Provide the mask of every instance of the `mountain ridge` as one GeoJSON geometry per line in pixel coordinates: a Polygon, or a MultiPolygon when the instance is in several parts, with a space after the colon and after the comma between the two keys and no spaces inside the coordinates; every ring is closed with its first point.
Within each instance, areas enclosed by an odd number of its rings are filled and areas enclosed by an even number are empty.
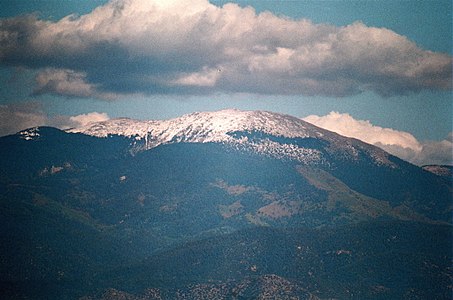
{"type": "Polygon", "coordinates": [[[424,298],[449,294],[451,245],[446,236],[451,233],[452,192],[451,181],[394,157],[373,146],[320,129],[288,116],[259,112],[230,111],[215,113],[200,113],[172,120],[168,131],[162,124],[151,130],[141,122],[122,119],[89,125],[92,135],[47,127],[32,128],[0,139],[0,188],[5,192],[0,194],[0,288],[9,291],[10,299],[75,299],[74,295],[97,299],[133,298],[158,299],[144,290],[162,292],[162,298],[175,299],[178,292],[185,299],[199,299],[197,295],[218,295],[219,299],[263,297],[262,291],[272,290],[270,295],[302,296],[347,299],[359,294],[371,299],[398,299],[405,295],[424,298]],[[109,134],[101,138],[92,134],[107,132],[112,125],[119,133],[143,131],[144,136],[109,134]],[[283,136],[271,130],[277,122],[280,132],[295,129],[283,136]],[[393,272],[392,280],[385,279],[388,272],[393,272]]]}
{"type": "MultiPolygon", "coordinates": [[[[416,166],[395,157],[378,147],[322,129],[292,116],[269,112],[257,111],[221,110],[223,111],[194,113],[173,119],[161,121],[140,121],[121,118],[90,124],[81,128],[64,131],[69,139],[78,135],[93,139],[100,145],[113,138],[119,142],[112,143],[113,148],[107,148],[113,158],[116,154],[110,150],[120,151],[121,155],[137,155],[163,146],[184,144],[221,145],[228,151],[248,153],[279,160],[297,163],[307,166],[318,167],[330,173],[353,190],[376,199],[387,201],[403,208],[416,205],[430,215],[429,219],[436,220],[442,215],[441,219],[447,222],[449,208],[446,200],[442,200],[440,205],[435,198],[447,199],[447,191],[423,190],[422,186],[439,181],[444,185],[449,185],[448,180],[427,172],[416,166]],[[422,204],[418,200],[413,203],[408,196],[401,192],[403,181],[405,186],[411,186],[418,199],[424,198],[426,203],[422,204]],[[409,178],[401,177],[401,173],[411,173],[417,183],[409,178]],[[117,148],[119,144],[128,145],[117,148]],[[379,180],[383,176],[387,178],[379,180]]],[[[41,139],[38,127],[20,132],[16,136],[28,142],[41,139]]],[[[89,154],[90,149],[80,149],[89,154]]],[[[47,170],[52,171],[52,166],[47,166],[47,170]]],[[[55,168],[62,168],[61,163],[55,168]]]]}
{"type": "Polygon", "coordinates": [[[316,126],[301,119],[288,115],[265,111],[244,111],[232,109],[211,112],[196,112],[172,119],[160,121],[140,121],[131,119],[121,118],[94,123],[78,128],[65,130],[70,133],[78,133],[105,138],[111,135],[119,135],[134,139],[133,144],[134,152],[148,150],[160,145],[180,142],[195,143],[206,143],[210,142],[225,143],[237,148],[245,148],[252,151],[264,153],[272,156],[300,160],[304,157],[307,164],[314,163],[323,163],[323,158],[315,148],[306,152],[307,147],[297,145],[297,140],[306,140],[313,139],[324,140],[335,146],[337,152],[344,156],[355,157],[358,151],[363,150],[370,153],[377,164],[383,164],[394,165],[388,160],[389,154],[381,149],[353,138],[348,138],[316,126]],[[281,138],[279,142],[275,143],[275,139],[261,139],[262,143],[256,143],[249,135],[258,132],[281,138]]]}

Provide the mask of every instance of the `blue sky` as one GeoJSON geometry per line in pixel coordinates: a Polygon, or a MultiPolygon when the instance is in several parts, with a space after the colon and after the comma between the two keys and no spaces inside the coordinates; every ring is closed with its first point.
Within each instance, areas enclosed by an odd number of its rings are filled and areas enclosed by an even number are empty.
{"type": "MultiPolygon", "coordinates": [[[[352,118],[357,126],[368,120],[373,131],[382,128],[410,134],[423,146],[429,141],[440,142],[448,139],[452,128],[451,59],[452,51],[452,5],[451,1],[241,1],[211,1],[219,10],[202,1],[158,1],[159,5],[152,9],[146,0],[120,1],[115,5],[102,1],[9,0],[0,2],[1,31],[6,32],[0,40],[0,101],[4,126],[3,133],[16,129],[12,124],[26,126],[34,122],[57,126],[70,116],[85,115],[95,112],[113,117],[123,116],[141,119],[166,119],[195,111],[228,108],[272,110],[300,117],[312,115],[325,116],[324,123],[332,120],[327,116],[333,111],[352,118]],[[29,13],[35,13],[33,17],[18,17],[29,13]],[[30,120],[24,120],[23,114],[30,116],[30,120]],[[118,15],[108,14],[117,9],[118,15]],[[233,2],[240,6],[227,5],[233,2]],[[71,14],[76,16],[61,19],[71,14]]],[[[388,140],[390,146],[408,147],[404,142],[399,143],[388,140]]]]}

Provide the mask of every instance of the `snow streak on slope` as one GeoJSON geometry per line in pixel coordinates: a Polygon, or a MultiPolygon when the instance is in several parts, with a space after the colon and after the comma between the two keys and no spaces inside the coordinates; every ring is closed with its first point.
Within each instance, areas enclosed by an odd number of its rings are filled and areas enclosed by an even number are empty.
{"type": "Polygon", "coordinates": [[[78,128],[67,130],[73,133],[81,133],[98,137],[107,137],[111,135],[119,135],[134,138],[134,149],[145,150],[164,144],[183,142],[190,143],[206,143],[211,142],[228,144],[237,149],[248,150],[278,158],[285,158],[294,159],[309,164],[325,162],[321,152],[317,149],[306,147],[302,147],[290,142],[279,142],[266,137],[259,140],[251,139],[244,135],[239,138],[232,136],[233,132],[260,132],[270,136],[294,139],[305,139],[310,138],[323,141],[327,141],[336,154],[351,158],[357,158],[359,149],[364,150],[372,156],[377,164],[390,163],[385,152],[353,139],[349,139],[315,126],[300,119],[291,116],[262,111],[243,111],[231,109],[214,112],[199,112],[186,115],[174,119],[158,121],[141,121],[123,118],[94,123],[78,128]]]}
{"type": "Polygon", "coordinates": [[[35,128],[32,128],[21,131],[18,133],[22,139],[27,140],[34,140],[38,138],[39,138],[40,134],[39,133],[39,128],[37,127],[33,127],[35,128]]]}

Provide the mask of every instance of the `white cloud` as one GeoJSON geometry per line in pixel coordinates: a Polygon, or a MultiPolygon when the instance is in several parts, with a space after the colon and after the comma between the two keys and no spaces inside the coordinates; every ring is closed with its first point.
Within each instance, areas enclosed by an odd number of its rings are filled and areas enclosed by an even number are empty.
{"type": "Polygon", "coordinates": [[[180,78],[174,81],[174,84],[178,85],[197,86],[209,86],[211,87],[215,85],[217,80],[220,76],[221,69],[211,69],[203,68],[203,72],[196,72],[185,75],[184,75],[180,78]]]}
{"type": "Polygon", "coordinates": [[[90,112],[92,113],[83,114],[69,117],[70,121],[74,122],[74,126],[72,127],[79,127],[84,126],[92,122],[98,122],[105,121],[109,119],[109,117],[106,113],[90,112]]]}
{"type": "Polygon", "coordinates": [[[452,132],[445,140],[439,141],[428,141],[420,142],[411,134],[407,132],[376,126],[367,120],[357,120],[345,113],[341,114],[337,112],[331,112],[325,116],[310,115],[302,119],[306,121],[320,127],[340,134],[349,137],[356,138],[365,142],[379,147],[394,155],[417,165],[440,164],[453,165],[453,151],[452,132]]]}
{"type": "Polygon", "coordinates": [[[432,164],[449,165],[453,165],[453,144],[451,140],[448,140],[448,136],[447,139],[440,141],[435,141],[427,142],[423,143],[423,148],[421,152],[417,155],[415,157],[413,161],[415,164],[422,165],[432,164]]]}
{"type": "Polygon", "coordinates": [[[330,112],[328,115],[324,116],[311,115],[302,119],[308,122],[320,127],[340,134],[344,136],[356,138],[361,140],[370,144],[394,145],[415,150],[416,151],[420,151],[422,147],[415,137],[409,133],[388,128],[383,128],[372,124],[367,120],[357,120],[348,114],[346,113],[341,114],[337,112],[330,112]]]}
{"type": "Polygon", "coordinates": [[[0,20],[0,62],[9,65],[18,65],[43,71],[37,78],[37,92],[72,96],[104,98],[112,94],[131,93],[157,93],[214,91],[291,94],[343,96],[370,90],[383,95],[401,94],[427,89],[451,89],[451,56],[423,50],[405,37],[385,28],[369,27],[359,22],[343,27],[312,23],[308,20],[292,20],[265,12],[257,15],[253,8],[229,4],[218,7],[204,0],[187,1],[127,0],[114,0],[82,16],[68,16],[56,22],[39,20],[34,16],[24,16],[0,20]],[[214,73],[221,66],[222,73],[214,73]]]}
{"type": "Polygon", "coordinates": [[[86,114],[82,114],[74,116],[68,116],[60,115],[49,117],[42,109],[41,104],[34,102],[26,102],[19,104],[0,105],[0,136],[13,134],[25,129],[40,126],[50,126],[62,129],[64,129],[83,126],[91,122],[96,122],[108,120],[109,116],[105,113],[91,112],[86,114]]]}
{"type": "Polygon", "coordinates": [[[105,99],[112,99],[116,97],[111,93],[105,93],[98,91],[94,84],[87,83],[86,78],[86,73],[65,69],[61,69],[47,68],[39,72],[36,77],[36,86],[33,94],[55,93],[56,94],[72,97],[93,97],[105,99]]]}

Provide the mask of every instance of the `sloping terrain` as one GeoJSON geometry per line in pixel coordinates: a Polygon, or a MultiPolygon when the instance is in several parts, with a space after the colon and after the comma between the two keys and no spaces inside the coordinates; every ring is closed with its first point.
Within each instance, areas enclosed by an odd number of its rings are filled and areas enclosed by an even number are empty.
{"type": "Polygon", "coordinates": [[[142,122],[120,119],[91,125],[87,128],[66,132],[47,127],[29,129],[14,135],[0,138],[0,250],[1,287],[7,299],[72,299],[84,296],[96,299],[134,299],[179,299],[208,299],[213,295],[219,299],[276,298],[362,298],[373,299],[430,298],[445,299],[451,292],[451,230],[452,190],[451,181],[396,158],[376,147],[323,130],[293,117],[261,112],[223,112],[188,115],[175,120],[142,122]]]}
{"type": "MultiPolygon", "coordinates": [[[[194,288],[206,292],[212,292],[219,288],[223,299],[247,299],[246,290],[254,288],[263,277],[272,277],[278,282],[282,282],[300,292],[299,297],[309,292],[322,299],[338,298],[343,299],[449,299],[451,292],[451,246],[445,242],[451,235],[451,227],[443,225],[428,225],[412,222],[401,222],[375,222],[316,229],[275,229],[264,227],[242,230],[232,234],[195,241],[159,253],[135,266],[117,270],[103,276],[109,283],[116,282],[118,288],[125,290],[132,294],[139,294],[150,288],[159,289],[160,295],[167,299],[172,299],[181,289],[192,294],[194,288]],[[238,285],[243,288],[238,291],[238,285]],[[196,285],[201,282],[204,286],[196,285]]],[[[269,294],[278,299],[279,288],[269,294]]],[[[196,297],[189,297],[186,299],[199,299],[196,297]]]]}

